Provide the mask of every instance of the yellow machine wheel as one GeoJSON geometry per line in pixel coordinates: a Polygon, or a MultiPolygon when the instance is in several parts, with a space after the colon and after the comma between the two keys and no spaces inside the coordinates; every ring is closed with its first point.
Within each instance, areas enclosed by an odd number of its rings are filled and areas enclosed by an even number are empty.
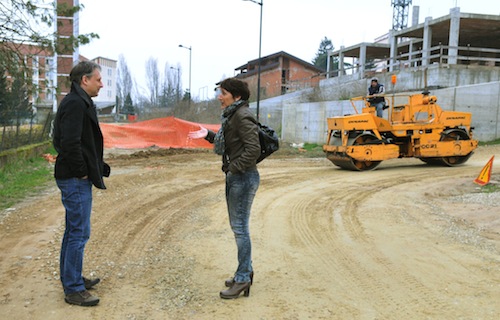
{"type": "MultiPolygon", "coordinates": [[[[435,157],[431,158],[419,158],[424,162],[430,165],[450,166],[449,167],[461,165],[467,161],[473,153],[472,152],[464,156],[435,157]]],[[[467,140],[471,140],[469,134],[465,131],[461,129],[451,129],[444,132],[443,131],[440,141],[448,141],[467,140]]]]}
{"type": "MultiPolygon", "coordinates": [[[[343,153],[335,153],[329,152],[326,157],[335,165],[341,168],[349,170],[358,171],[363,171],[372,170],[376,168],[382,161],[365,161],[357,160],[343,153]]],[[[348,145],[353,146],[358,145],[373,144],[374,142],[379,140],[376,136],[370,133],[362,133],[352,138],[348,138],[348,145]]],[[[332,138],[331,145],[339,145],[339,138],[332,138]]]]}

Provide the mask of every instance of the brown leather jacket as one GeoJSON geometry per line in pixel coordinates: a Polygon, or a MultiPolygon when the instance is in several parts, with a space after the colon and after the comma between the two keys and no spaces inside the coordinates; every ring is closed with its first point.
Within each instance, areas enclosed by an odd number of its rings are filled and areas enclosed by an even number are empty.
{"type": "MultiPolygon", "coordinates": [[[[244,172],[256,168],[256,161],[260,154],[260,146],[257,121],[249,107],[247,102],[236,110],[234,114],[230,117],[226,126],[224,137],[225,141],[225,153],[222,157],[223,161],[222,171],[227,172],[235,173],[244,172]]],[[[213,144],[215,132],[209,131],[206,139],[213,144]]]]}

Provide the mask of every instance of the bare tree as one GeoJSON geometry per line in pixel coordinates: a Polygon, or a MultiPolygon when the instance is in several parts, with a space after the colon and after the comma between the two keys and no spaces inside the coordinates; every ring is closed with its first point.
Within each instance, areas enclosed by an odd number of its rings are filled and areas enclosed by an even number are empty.
{"type": "Polygon", "coordinates": [[[50,86],[50,79],[45,77],[44,84],[38,82],[38,72],[44,68],[52,68],[52,57],[56,54],[72,54],[77,46],[91,42],[91,38],[98,38],[98,35],[93,33],[75,36],[62,36],[62,31],[69,26],[56,20],[59,16],[72,17],[81,10],[83,6],[74,6],[52,0],[0,0],[0,70],[9,75],[9,91],[10,95],[23,98],[20,103],[16,103],[11,99],[10,104],[2,107],[12,109],[11,117],[16,117],[15,121],[19,124],[21,117],[26,118],[26,109],[32,110],[31,106],[26,105],[24,97],[28,97],[37,103],[39,91],[45,88],[49,90],[58,89],[50,86]]]}
{"type": "Polygon", "coordinates": [[[126,100],[127,96],[131,96],[132,94],[133,83],[131,74],[125,58],[123,54],[120,54],[118,59],[117,82],[117,88],[118,104],[120,109],[122,109],[126,100]]]}
{"type": "Polygon", "coordinates": [[[176,67],[171,66],[167,61],[164,68],[164,74],[162,86],[162,95],[163,105],[167,107],[171,107],[175,104],[179,103],[181,96],[180,92],[181,88],[180,85],[181,69],[179,65],[176,67]]]}
{"type": "Polygon", "coordinates": [[[174,69],[178,72],[175,74],[175,78],[172,79],[172,83],[174,84],[175,90],[176,102],[178,103],[182,97],[182,91],[183,91],[181,79],[182,77],[182,69],[180,64],[178,63],[176,68],[174,69]]]}
{"type": "Polygon", "coordinates": [[[146,81],[147,87],[149,91],[150,103],[152,107],[157,107],[159,103],[160,89],[160,74],[158,64],[158,59],[151,57],[146,61],[146,81]]]}

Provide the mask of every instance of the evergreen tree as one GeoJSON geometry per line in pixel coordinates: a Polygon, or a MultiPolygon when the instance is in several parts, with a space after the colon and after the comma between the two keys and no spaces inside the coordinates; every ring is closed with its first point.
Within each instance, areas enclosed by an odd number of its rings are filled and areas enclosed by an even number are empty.
{"type": "Polygon", "coordinates": [[[7,95],[8,99],[8,104],[10,104],[10,108],[9,108],[12,112],[11,117],[15,117],[16,125],[20,125],[23,118],[29,118],[31,113],[31,105],[29,101],[29,94],[28,90],[29,84],[26,80],[23,73],[17,73],[13,80],[11,89],[9,94],[7,95]]]}
{"type": "Polygon", "coordinates": [[[135,114],[135,108],[134,108],[130,93],[126,96],[124,103],[124,105],[121,112],[123,114],[135,114]]]}
{"type": "MultiPolygon", "coordinates": [[[[325,71],[326,71],[327,67],[328,51],[333,50],[334,50],[334,47],[331,41],[331,40],[326,37],[321,41],[317,54],[316,52],[316,57],[313,59],[312,64],[313,64],[317,67],[325,71]]],[[[338,66],[338,61],[337,64],[338,66]]]]}

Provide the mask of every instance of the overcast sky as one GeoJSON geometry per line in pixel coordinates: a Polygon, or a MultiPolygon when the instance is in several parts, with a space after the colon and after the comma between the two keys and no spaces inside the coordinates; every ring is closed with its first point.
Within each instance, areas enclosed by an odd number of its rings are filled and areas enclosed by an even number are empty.
{"type": "MultiPolygon", "coordinates": [[[[85,8],[80,14],[80,34],[96,32],[101,38],[80,48],[80,54],[90,59],[100,56],[116,60],[123,54],[134,78],[141,87],[145,88],[145,63],[151,57],[158,59],[160,72],[163,72],[165,64],[181,68],[181,82],[184,89],[189,88],[189,49],[180,48],[179,44],[192,48],[191,79],[192,96],[202,98],[211,97],[215,83],[226,77],[235,75],[234,69],[258,57],[259,39],[260,5],[242,0],[144,0],[131,2],[120,0],[79,0],[85,8]]],[[[284,51],[308,62],[313,60],[324,36],[331,40],[335,49],[351,46],[361,42],[371,42],[376,38],[387,33],[392,26],[393,9],[389,0],[264,0],[262,29],[262,56],[284,51]]],[[[500,0],[413,0],[411,5],[420,7],[419,24],[430,16],[436,18],[447,15],[452,7],[459,6],[461,12],[500,15],[500,0]]],[[[412,20],[412,7],[409,11],[409,26],[412,20]]]]}

